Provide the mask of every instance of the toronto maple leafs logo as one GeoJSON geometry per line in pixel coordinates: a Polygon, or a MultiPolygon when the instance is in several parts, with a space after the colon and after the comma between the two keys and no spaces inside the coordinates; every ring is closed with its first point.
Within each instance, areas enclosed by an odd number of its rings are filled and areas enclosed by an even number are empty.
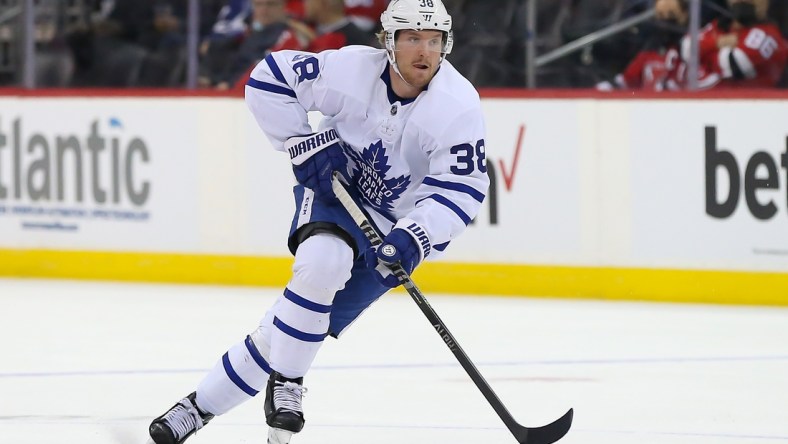
{"type": "Polygon", "coordinates": [[[386,174],[390,169],[386,152],[381,140],[378,140],[360,153],[350,150],[354,163],[352,174],[352,179],[365,201],[378,210],[388,213],[393,209],[393,202],[400,197],[410,184],[410,175],[404,175],[387,179],[386,174]]]}

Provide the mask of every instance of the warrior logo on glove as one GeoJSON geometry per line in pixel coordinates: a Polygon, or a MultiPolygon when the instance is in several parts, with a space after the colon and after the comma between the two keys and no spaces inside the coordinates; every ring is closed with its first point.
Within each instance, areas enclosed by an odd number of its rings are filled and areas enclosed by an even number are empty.
{"type": "Polygon", "coordinates": [[[304,186],[313,190],[317,199],[334,199],[334,194],[331,188],[331,177],[333,172],[345,170],[347,162],[338,133],[332,128],[327,128],[319,132],[304,136],[292,137],[285,141],[284,147],[290,153],[294,173],[297,181],[304,186]]]}
{"type": "Polygon", "coordinates": [[[309,157],[313,155],[312,151],[316,152],[328,147],[338,141],[339,137],[333,128],[328,128],[327,130],[304,137],[296,137],[286,143],[286,147],[289,153],[292,162],[296,165],[300,165],[309,157]]]}

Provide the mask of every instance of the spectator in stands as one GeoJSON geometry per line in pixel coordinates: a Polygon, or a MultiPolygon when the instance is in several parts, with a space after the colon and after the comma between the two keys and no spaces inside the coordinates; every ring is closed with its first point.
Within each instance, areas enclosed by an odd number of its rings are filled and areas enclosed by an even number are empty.
{"type": "MultiPolygon", "coordinates": [[[[343,0],[345,5],[345,13],[348,18],[362,30],[375,34],[382,13],[388,5],[390,0],[343,0]]],[[[304,0],[288,0],[286,8],[292,17],[300,19],[304,19],[304,0]]]]}
{"type": "MultiPolygon", "coordinates": [[[[111,87],[144,86],[180,86],[183,79],[185,60],[186,16],[188,8],[188,0],[97,0],[83,3],[84,18],[65,33],[76,64],[76,71],[72,82],[72,86],[107,86],[111,87]]],[[[201,17],[213,17],[220,7],[219,0],[199,0],[201,17]]],[[[209,33],[211,23],[207,20],[199,24],[201,36],[209,33]]]]}
{"type": "Polygon", "coordinates": [[[597,90],[606,91],[616,89],[633,90],[637,89],[657,91],[679,89],[673,76],[680,62],[679,53],[679,44],[682,37],[686,32],[689,18],[689,0],[657,0],[654,6],[655,16],[650,32],[651,34],[640,51],[621,74],[616,75],[613,81],[604,81],[596,84],[597,90]]]}
{"type": "MultiPolygon", "coordinates": [[[[247,25],[247,20],[252,10],[251,4],[250,0],[228,0],[222,7],[219,12],[216,20],[212,27],[211,32],[203,41],[201,46],[208,46],[213,40],[234,39],[239,38],[245,34],[247,25]]],[[[201,49],[201,53],[207,50],[201,49]]]]}
{"type": "Polygon", "coordinates": [[[231,62],[233,55],[237,52],[247,33],[249,17],[252,11],[251,0],[228,0],[220,10],[209,34],[202,39],[199,49],[199,63],[198,86],[203,87],[210,87],[219,82],[214,78],[215,74],[225,69],[231,62]]]}
{"type": "Polygon", "coordinates": [[[358,28],[345,14],[345,5],[343,0],[304,0],[304,19],[315,27],[315,33],[310,36],[307,30],[295,29],[288,37],[280,42],[274,50],[287,49],[298,49],[313,52],[318,52],[329,49],[336,49],[350,45],[362,45],[377,46],[376,39],[373,35],[358,28]]]}
{"type": "Polygon", "coordinates": [[[380,17],[386,8],[389,2],[388,0],[344,0],[345,8],[345,13],[352,22],[361,29],[367,32],[374,34],[380,21],[380,17]]]}
{"type": "Polygon", "coordinates": [[[72,86],[106,86],[117,87],[132,86],[136,84],[142,64],[147,52],[139,43],[140,28],[139,23],[147,21],[146,14],[148,10],[142,2],[132,2],[128,1],[108,4],[95,14],[86,14],[88,20],[84,26],[80,24],[67,32],[66,38],[75,59],[75,70],[72,82],[72,86]]]}
{"type": "Polygon", "coordinates": [[[317,36],[309,43],[308,50],[314,52],[318,52],[328,49],[335,49],[350,45],[365,45],[374,46],[376,41],[371,34],[362,30],[350,20],[346,14],[344,0],[305,0],[305,19],[316,26],[317,36]]]}
{"type": "Polygon", "coordinates": [[[233,50],[226,48],[224,52],[214,45],[214,51],[209,50],[203,59],[201,65],[200,85],[214,87],[220,90],[228,90],[240,80],[245,83],[244,75],[270,52],[271,48],[278,43],[289,28],[288,19],[285,8],[285,0],[251,0],[252,13],[250,22],[238,48],[233,50]]]}
{"type": "Polygon", "coordinates": [[[137,23],[141,30],[139,42],[148,52],[140,73],[139,86],[180,86],[184,78],[185,64],[186,21],[188,8],[187,0],[157,0],[148,6],[150,13],[148,14],[149,20],[137,23]]]}
{"type": "MultiPolygon", "coordinates": [[[[703,28],[699,37],[700,57],[699,88],[703,89],[718,88],[775,88],[782,78],[788,56],[788,46],[777,25],[768,20],[769,0],[728,0],[731,15],[730,19],[716,19],[703,28]]],[[[686,67],[689,60],[689,37],[685,37],[682,42],[682,58],[686,67]]],[[[686,70],[680,70],[678,79],[686,86],[686,70]]]]}

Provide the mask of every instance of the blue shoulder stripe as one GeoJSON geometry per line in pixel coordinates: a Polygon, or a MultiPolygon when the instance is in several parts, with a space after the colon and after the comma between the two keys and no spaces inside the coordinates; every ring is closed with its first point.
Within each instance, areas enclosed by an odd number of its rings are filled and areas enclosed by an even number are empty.
{"type": "Polygon", "coordinates": [[[483,193],[468,185],[460,183],[440,180],[428,176],[424,178],[423,182],[424,184],[441,188],[448,190],[461,192],[469,195],[480,203],[482,203],[485,197],[483,193]]]}
{"type": "Polygon", "coordinates": [[[270,92],[286,95],[291,97],[296,98],[295,92],[291,89],[277,85],[261,81],[255,79],[250,77],[247,83],[248,86],[258,89],[270,92]]]}
{"type": "Polygon", "coordinates": [[[270,53],[265,59],[266,62],[274,76],[278,80],[285,85],[287,85],[287,82],[282,73],[276,62],[270,53]]]}
{"type": "Polygon", "coordinates": [[[416,202],[416,204],[426,199],[431,199],[445,206],[451,210],[467,225],[471,223],[471,218],[458,206],[452,202],[448,199],[440,195],[436,194],[433,194],[429,196],[416,202]]]}

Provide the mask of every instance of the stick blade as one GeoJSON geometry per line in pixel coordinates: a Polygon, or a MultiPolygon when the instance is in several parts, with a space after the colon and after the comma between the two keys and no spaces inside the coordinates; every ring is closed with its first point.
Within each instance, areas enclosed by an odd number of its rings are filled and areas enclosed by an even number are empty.
{"type": "Polygon", "coordinates": [[[573,409],[569,409],[563,416],[552,423],[541,427],[534,428],[522,427],[516,438],[520,444],[551,444],[562,438],[569,430],[571,426],[573,418],[573,409]]]}

